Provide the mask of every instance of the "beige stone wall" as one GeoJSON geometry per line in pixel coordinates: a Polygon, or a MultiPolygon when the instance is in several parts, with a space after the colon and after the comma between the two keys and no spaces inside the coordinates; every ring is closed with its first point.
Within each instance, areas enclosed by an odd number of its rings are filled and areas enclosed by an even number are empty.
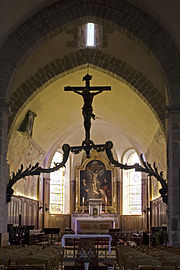
{"type": "MultiPolygon", "coordinates": [[[[31,138],[24,134],[19,132],[14,132],[10,140],[8,150],[8,154],[7,158],[10,165],[10,172],[17,172],[21,165],[22,163],[24,169],[28,167],[30,164],[35,165],[38,161],[41,167],[44,157],[44,153],[43,151],[31,138]]],[[[14,195],[19,195],[31,198],[32,199],[37,199],[38,197],[38,177],[36,176],[30,176],[25,179],[23,179],[19,180],[13,187],[15,192],[14,191],[14,195]]]]}
{"type": "MultiPolygon", "coordinates": [[[[153,165],[154,161],[155,162],[159,172],[163,171],[163,176],[165,180],[167,177],[167,151],[166,140],[161,130],[158,130],[153,139],[146,153],[145,154],[146,160],[153,165]]],[[[154,178],[152,176],[152,189],[151,200],[153,200],[159,197],[160,196],[159,191],[159,190],[161,187],[160,183],[154,178]]]]}

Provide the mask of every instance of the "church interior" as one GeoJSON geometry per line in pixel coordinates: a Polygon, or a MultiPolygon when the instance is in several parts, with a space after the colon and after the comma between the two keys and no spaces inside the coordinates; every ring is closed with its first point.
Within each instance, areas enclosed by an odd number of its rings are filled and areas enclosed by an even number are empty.
{"type": "Polygon", "coordinates": [[[95,0],[34,0],[30,1],[16,0],[3,0],[0,4],[0,63],[1,67],[0,86],[0,221],[0,269],[49,269],[139,269],[143,270],[164,269],[179,269],[180,265],[180,127],[180,73],[180,55],[179,18],[180,4],[178,0],[151,1],[147,3],[141,0],[121,0],[117,1],[95,0]]]}

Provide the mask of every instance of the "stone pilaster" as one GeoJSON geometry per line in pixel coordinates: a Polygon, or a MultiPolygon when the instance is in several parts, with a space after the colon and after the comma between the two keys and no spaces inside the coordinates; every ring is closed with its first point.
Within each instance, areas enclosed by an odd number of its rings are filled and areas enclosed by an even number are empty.
{"type": "Polygon", "coordinates": [[[122,199],[121,192],[121,179],[119,178],[117,178],[117,196],[116,200],[117,210],[117,214],[121,215],[122,213],[121,214],[122,211],[121,206],[122,208],[121,199],[122,199]]]}
{"type": "Polygon", "coordinates": [[[71,180],[71,195],[70,208],[70,212],[71,214],[75,212],[76,208],[76,181],[75,180],[71,180]]]}
{"type": "Polygon", "coordinates": [[[180,107],[179,110],[176,106],[176,108],[170,108],[169,111],[169,116],[168,127],[169,131],[168,142],[168,221],[169,241],[169,245],[172,246],[180,246],[180,107]]]}
{"type": "Polygon", "coordinates": [[[6,157],[7,153],[7,141],[8,121],[8,116],[9,114],[8,107],[3,101],[1,102],[0,100],[0,169],[1,167],[0,174],[0,233],[8,231],[7,230],[7,213],[6,194],[6,187],[8,180],[9,167],[7,163],[6,157]]]}

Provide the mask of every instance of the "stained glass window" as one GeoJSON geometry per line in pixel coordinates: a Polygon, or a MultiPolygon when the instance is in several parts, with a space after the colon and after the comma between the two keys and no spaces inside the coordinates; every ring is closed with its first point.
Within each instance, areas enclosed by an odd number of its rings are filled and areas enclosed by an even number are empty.
{"type": "MultiPolygon", "coordinates": [[[[123,176],[123,214],[126,215],[141,215],[142,213],[142,195],[141,176],[141,172],[137,172],[133,169],[131,170],[124,171],[123,176]]],[[[139,163],[139,158],[136,152],[134,152],[129,155],[127,159],[127,163],[128,165],[132,165],[136,163],[139,163]]]]}
{"type": "MultiPolygon", "coordinates": [[[[61,168],[57,171],[50,174],[50,214],[60,214],[64,212],[64,192],[65,176],[64,178],[65,172],[65,167],[61,168]]],[[[54,163],[60,163],[62,160],[63,156],[60,152],[56,152],[53,158],[51,165],[51,167],[54,167],[54,163]]]]}

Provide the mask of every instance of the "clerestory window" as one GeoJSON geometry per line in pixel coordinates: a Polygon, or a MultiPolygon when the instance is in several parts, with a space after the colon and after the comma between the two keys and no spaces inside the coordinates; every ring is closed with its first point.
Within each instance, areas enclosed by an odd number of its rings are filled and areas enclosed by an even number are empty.
{"type": "Polygon", "coordinates": [[[89,21],[89,23],[79,26],[78,39],[78,47],[82,48],[101,47],[102,45],[102,25],[91,23],[89,21]]]}
{"type": "Polygon", "coordinates": [[[87,24],[87,28],[86,32],[87,30],[86,39],[86,45],[87,47],[91,46],[95,46],[95,27],[94,23],[89,23],[87,24]]]}

